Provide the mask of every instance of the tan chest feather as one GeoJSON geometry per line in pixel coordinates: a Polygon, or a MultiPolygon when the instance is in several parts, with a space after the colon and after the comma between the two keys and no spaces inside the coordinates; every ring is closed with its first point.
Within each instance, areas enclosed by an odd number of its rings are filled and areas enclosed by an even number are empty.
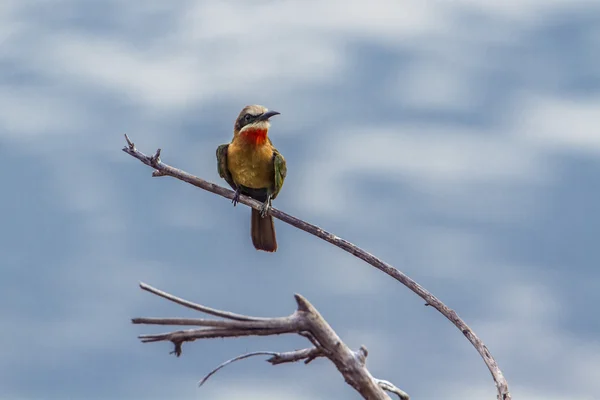
{"type": "Polygon", "coordinates": [[[235,183],[254,189],[269,188],[274,185],[273,151],[271,146],[266,144],[262,146],[241,145],[235,141],[229,145],[227,161],[229,170],[235,183]]]}

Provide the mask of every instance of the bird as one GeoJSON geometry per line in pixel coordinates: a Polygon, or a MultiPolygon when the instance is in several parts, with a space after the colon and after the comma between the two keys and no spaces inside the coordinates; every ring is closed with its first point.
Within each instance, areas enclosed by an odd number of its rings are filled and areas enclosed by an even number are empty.
{"type": "Polygon", "coordinates": [[[240,194],[246,195],[263,203],[260,210],[251,209],[251,236],[254,247],[258,250],[274,253],[277,249],[277,243],[273,218],[268,212],[274,199],[278,196],[287,174],[287,168],[285,159],[273,145],[268,135],[270,124],[270,118],[281,113],[274,111],[269,111],[266,107],[259,105],[247,105],[241,110],[234,124],[233,137],[230,143],[219,145],[216,151],[218,173],[231,187],[235,192],[232,202],[234,206],[238,203],[240,194]]]}

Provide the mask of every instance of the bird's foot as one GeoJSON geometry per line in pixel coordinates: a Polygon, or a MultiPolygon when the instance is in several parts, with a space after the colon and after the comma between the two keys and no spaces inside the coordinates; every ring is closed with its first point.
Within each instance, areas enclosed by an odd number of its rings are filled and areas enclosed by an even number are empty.
{"type": "Polygon", "coordinates": [[[262,218],[266,217],[271,207],[271,198],[269,197],[262,205],[259,211],[260,211],[260,215],[262,218]]]}
{"type": "Polygon", "coordinates": [[[239,201],[240,196],[240,192],[239,188],[237,189],[236,190],[234,196],[232,200],[233,205],[236,206],[239,201]]]}

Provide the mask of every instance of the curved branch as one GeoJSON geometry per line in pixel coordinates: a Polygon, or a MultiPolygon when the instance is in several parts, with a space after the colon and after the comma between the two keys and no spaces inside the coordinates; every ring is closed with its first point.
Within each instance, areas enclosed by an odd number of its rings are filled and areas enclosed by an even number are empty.
{"type": "MultiPolygon", "coordinates": [[[[451,309],[415,281],[397,269],[370,253],[345,240],[314,225],[297,218],[275,208],[270,208],[269,212],[273,217],[322,239],[336,246],[362,260],[400,282],[420,297],[425,300],[426,305],[434,307],[457,327],[473,345],[483,359],[491,374],[496,386],[499,400],[511,400],[508,384],[496,361],[482,341],[475,333],[458,315],[455,311],[451,309]]],[[[163,163],[160,159],[160,149],[152,156],[148,156],[138,150],[126,134],[127,147],[123,147],[123,151],[151,167],[155,169],[153,176],[171,176],[205,190],[232,200],[235,192],[163,163]]],[[[239,202],[257,210],[261,207],[262,203],[241,194],[239,202]]]]}
{"type": "MultiPolygon", "coordinates": [[[[244,354],[231,359],[224,362],[210,372],[199,382],[199,386],[201,386],[213,375],[218,371],[231,363],[251,357],[262,355],[270,355],[271,357],[265,361],[275,365],[286,363],[296,362],[304,359],[306,364],[318,357],[323,357],[324,353],[321,349],[312,347],[305,349],[287,352],[258,351],[244,354]]],[[[384,390],[394,393],[402,392],[406,395],[404,399],[409,400],[409,396],[389,382],[375,379],[376,383],[384,390]],[[397,391],[388,390],[387,387],[393,387],[397,391]],[[387,386],[382,385],[381,382],[385,382],[387,386]]]]}
{"type": "Polygon", "coordinates": [[[277,352],[267,351],[258,351],[244,354],[231,359],[224,362],[218,366],[210,372],[199,382],[198,386],[202,386],[209,378],[221,369],[230,364],[234,362],[254,356],[265,355],[269,355],[275,358],[278,354],[277,352]]]}

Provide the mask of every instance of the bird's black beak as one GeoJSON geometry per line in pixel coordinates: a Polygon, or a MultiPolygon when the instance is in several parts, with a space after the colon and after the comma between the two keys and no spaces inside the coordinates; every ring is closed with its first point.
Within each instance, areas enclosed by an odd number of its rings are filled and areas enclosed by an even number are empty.
{"type": "Polygon", "coordinates": [[[257,118],[258,121],[265,121],[269,120],[270,117],[277,115],[281,114],[280,113],[276,111],[269,111],[264,113],[257,118]]]}

